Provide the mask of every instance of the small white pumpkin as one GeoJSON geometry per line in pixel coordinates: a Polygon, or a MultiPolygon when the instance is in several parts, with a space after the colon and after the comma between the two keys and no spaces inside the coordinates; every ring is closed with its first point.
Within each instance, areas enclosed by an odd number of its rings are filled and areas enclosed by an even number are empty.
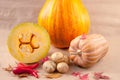
{"type": "Polygon", "coordinates": [[[107,41],[102,35],[98,34],[93,34],[89,35],[82,35],[77,37],[71,41],[69,49],[70,57],[70,58],[73,62],[74,63],[82,67],[90,67],[94,65],[96,63],[102,58],[105,56],[108,51],[108,45],[107,41]]]}

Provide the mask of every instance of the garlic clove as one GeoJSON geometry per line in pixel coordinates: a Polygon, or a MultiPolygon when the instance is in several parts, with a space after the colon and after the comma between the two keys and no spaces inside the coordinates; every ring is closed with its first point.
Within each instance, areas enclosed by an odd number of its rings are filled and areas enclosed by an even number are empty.
{"type": "Polygon", "coordinates": [[[51,55],[50,59],[55,62],[57,63],[64,62],[69,63],[69,59],[68,55],[66,55],[60,52],[55,52],[51,55]]]}
{"type": "Polygon", "coordinates": [[[56,63],[52,61],[49,60],[49,61],[44,62],[43,65],[43,70],[44,70],[49,73],[54,72],[56,69],[56,63]]]}
{"type": "Polygon", "coordinates": [[[63,62],[59,63],[57,65],[57,71],[61,73],[65,73],[69,71],[69,65],[67,63],[63,62]]]}

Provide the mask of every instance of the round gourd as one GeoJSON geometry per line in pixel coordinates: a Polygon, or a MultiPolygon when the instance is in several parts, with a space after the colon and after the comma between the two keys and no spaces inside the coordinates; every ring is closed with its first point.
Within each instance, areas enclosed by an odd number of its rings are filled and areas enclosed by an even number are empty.
{"type": "Polygon", "coordinates": [[[102,58],[105,56],[108,51],[108,45],[107,41],[102,35],[98,34],[92,34],[90,35],[85,35],[79,36],[72,40],[69,48],[70,58],[73,62],[74,63],[82,67],[90,67],[94,65],[96,63],[102,58]]]}
{"type": "Polygon", "coordinates": [[[36,62],[40,60],[46,56],[50,47],[50,40],[48,32],[46,31],[44,27],[39,26],[38,24],[28,23],[24,23],[20,24],[14,27],[10,33],[8,37],[8,41],[7,41],[9,52],[10,50],[11,55],[19,61],[25,63],[32,63],[36,62]]]}
{"type": "Polygon", "coordinates": [[[89,30],[90,23],[90,19],[87,11],[83,5],[81,1],[82,0],[46,0],[45,4],[43,6],[43,8],[42,8],[38,17],[38,23],[44,27],[46,28],[50,35],[51,41],[54,46],[60,48],[68,48],[70,44],[71,40],[80,35],[84,33],[87,34],[89,30]]]}

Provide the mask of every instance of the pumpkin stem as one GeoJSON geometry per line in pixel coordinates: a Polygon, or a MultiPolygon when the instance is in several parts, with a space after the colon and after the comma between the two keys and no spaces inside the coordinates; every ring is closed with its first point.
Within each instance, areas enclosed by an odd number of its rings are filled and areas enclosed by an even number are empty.
{"type": "Polygon", "coordinates": [[[82,40],[86,39],[86,34],[82,34],[81,37],[82,40]]]}
{"type": "Polygon", "coordinates": [[[77,52],[77,55],[81,55],[82,53],[82,51],[81,50],[77,50],[76,54],[77,52]]]}
{"type": "Polygon", "coordinates": [[[75,51],[77,52],[72,52],[69,54],[74,55],[81,55],[82,53],[82,51],[80,50],[75,51]]]}

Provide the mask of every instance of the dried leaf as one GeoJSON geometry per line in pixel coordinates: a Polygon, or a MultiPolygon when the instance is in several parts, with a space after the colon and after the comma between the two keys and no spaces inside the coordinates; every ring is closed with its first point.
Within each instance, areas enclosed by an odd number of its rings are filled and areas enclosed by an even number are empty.
{"type": "Polygon", "coordinates": [[[50,79],[54,78],[58,78],[62,76],[62,74],[58,73],[53,73],[45,75],[47,78],[52,78],[50,79]]]}
{"type": "Polygon", "coordinates": [[[13,69],[11,65],[7,66],[9,67],[3,68],[5,71],[11,72],[13,69]]]}
{"type": "Polygon", "coordinates": [[[26,73],[24,73],[22,74],[17,75],[21,78],[24,77],[28,77],[30,75],[26,73]]]}

